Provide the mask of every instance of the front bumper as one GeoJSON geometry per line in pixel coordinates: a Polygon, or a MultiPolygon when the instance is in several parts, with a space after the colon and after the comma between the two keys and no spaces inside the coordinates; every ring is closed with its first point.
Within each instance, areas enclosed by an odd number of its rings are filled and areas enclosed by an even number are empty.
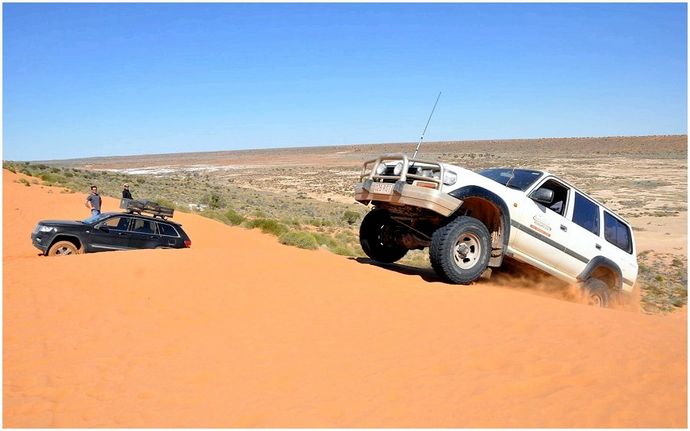
{"type": "Polygon", "coordinates": [[[438,190],[422,187],[410,185],[403,181],[397,181],[394,185],[391,183],[375,183],[370,179],[366,179],[364,182],[355,184],[355,200],[366,205],[371,202],[385,202],[397,205],[406,205],[428,209],[437,213],[445,217],[451,214],[464,202],[438,190]],[[379,190],[382,189],[374,184],[390,184],[389,190],[379,190]]]}
{"type": "Polygon", "coordinates": [[[31,238],[33,246],[37,248],[45,254],[50,243],[48,240],[51,239],[47,236],[41,235],[36,233],[32,233],[31,238]]]}

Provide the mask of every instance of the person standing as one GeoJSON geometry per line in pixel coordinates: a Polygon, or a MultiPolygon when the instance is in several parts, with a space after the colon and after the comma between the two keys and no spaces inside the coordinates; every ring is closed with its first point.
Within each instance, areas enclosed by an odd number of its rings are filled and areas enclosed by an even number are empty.
{"type": "Polygon", "coordinates": [[[131,193],[130,193],[128,184],[124,184],[122,192],[122,198],[125,199],[133,199],[131,193]]]}
{"type": "Polygon", "coordinates": [[[91,216],[94,217],[101,213],[101,203],[102,201],[97,188],[94,184],[91,187],[91,194],[86,198],[85,206],[91,210],[91,216]]]}

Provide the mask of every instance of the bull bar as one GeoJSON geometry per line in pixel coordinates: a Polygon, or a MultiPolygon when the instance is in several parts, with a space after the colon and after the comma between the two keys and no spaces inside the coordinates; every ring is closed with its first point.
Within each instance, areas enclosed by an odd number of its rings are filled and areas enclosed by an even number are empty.
{"type": "Polygon", "coordinates": [[[408,205],[428,209],[444,216],[450,215],[464,202],[441,191],[443,185],[444,171],[444,166],[440,163],[408,158],[405,154],[387,154],[364,162],[362,173],[359,178],[359,182],[355,186],[355,200],[366,205],[372,202],[384,202],[396,205],[408,205]],[[399,175],[376,174],[376,169],[380,164],[387,161],[402,161],[402,169],[399,175]],[[438,178],[408,173],[409,167],[416,164],[439,172],[438,178]],[[419,186],[414,183],[436,185],[433,189],[426,186],[419,186]],[[414,184],[407,184],[408,179],[412,180],[414,184]],[[380,184],[388,184],[393,185],[387,187],[380,184]]]}

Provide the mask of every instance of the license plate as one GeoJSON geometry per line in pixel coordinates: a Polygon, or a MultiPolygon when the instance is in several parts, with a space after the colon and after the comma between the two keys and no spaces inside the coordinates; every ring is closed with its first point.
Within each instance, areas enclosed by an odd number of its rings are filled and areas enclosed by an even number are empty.
{"type": "Polygon", "coordinates": [[[394,188],[394,184],[392,183],[373,183],[371,188],[371,192],[373,193],[384,194],[390,194],[392,193],[394,188]]]}

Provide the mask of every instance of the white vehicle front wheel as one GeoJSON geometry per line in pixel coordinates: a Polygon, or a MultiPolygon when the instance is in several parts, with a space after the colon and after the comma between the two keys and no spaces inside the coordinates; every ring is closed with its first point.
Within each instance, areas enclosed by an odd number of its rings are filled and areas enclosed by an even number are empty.
{"type": "Polygon", "coordinates": [[[433,235],[429,252],[432,266],[439,276],[451,282],[461,284],[468,284],[478,279],[487,267],[489,261],[491,249],[491,243],[489,231],[483,223],[475,218],[464,216],[459,216],[447,225],[436,230],[433,235]]]}

